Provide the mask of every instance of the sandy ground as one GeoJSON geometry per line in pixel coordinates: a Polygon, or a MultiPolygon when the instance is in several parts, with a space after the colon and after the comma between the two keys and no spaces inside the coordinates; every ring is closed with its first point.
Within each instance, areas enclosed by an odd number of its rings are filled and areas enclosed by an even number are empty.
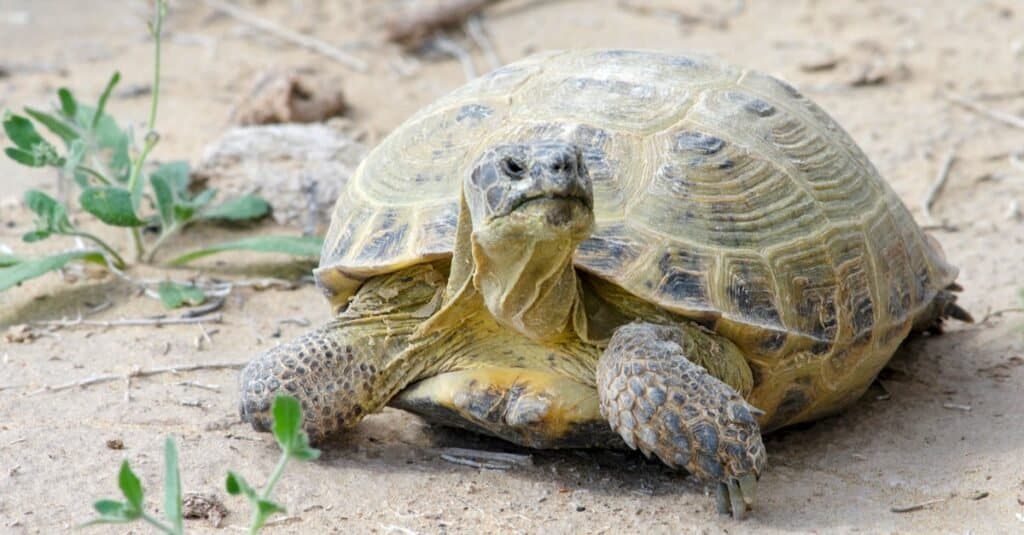
{"type": "MultiPolygon", "coordinates": [[[[1008,313],[971,326],[953,325],[944,336],[909,341],[881,377],[889,396],[876,386],[846,414],[767,438],[771,468],[762,479],[758,510],[742,523],[718,516],[700,483],[633,454],[593,451],[533,453],[534,466],[493,472],[441,461],[437,448],[448,446],[522,452],[502,442],[429,426],[394,409],[371,417],[351,436],[328,445],[320,462],[290,466],[276,493],[290,514],[272,533],[623,533],[837,533],[1024,533],[1024,315],[1008,313]],[[929,502],[914,512],[894,513],[890,508],[929,502]]],[[[677,1],[684,16],[624,9],[611,1],[509,2],[486,11],[485,23],[504,62],[547,47],[622,46],[704,50],[787,79],[821,104],[850,131],[922,222],[921,202],[950,150],[957,155],[946,187],[932,209],[937,221],[949,224],[934,233],[961,272],[962,304],[976,315],[1020,305],[1024,223],[1007,215],[1011,202],[1024,202],[1024,170],[1008,157],[1024,148],[1024,131],[951,104],[948,95],[964,95],[1005,113],[1024,114],[1024,5],[1013,0],[829,1],[749,2],[736,14],[719,2],[677,1]]],[[[245,525],[249,506],[223,493],[224,472],[230,467],[258,484],[269,474],[278,454],[272,440],[238,423],[236,372],[229,370],[160,375],[132,380],[128,402],[124,380],[55,392],[34,391],[87,377],[176,364],[239,362],[304,329],[282,318],[324,321],[328,310],[312,286],[290,290],[237,288],[225,303],[223,323],[205,326],[212,339],[197,350],[198,326],[62,329],[32,342],[0,344],[0,533],[56,533],[90,517],[93,499],[116,495],[116,467],[127,457],[143,479],[152,511],[159,507],[164,436],[178,439],[185,490],[216,493],[230,510],[225,525],[245,525]],[[182,385],[184,380],[220,387],[210,391],[182,385]],[[124,442],[123,451],[106,447],[113,438],[124,442]]],[[[157,159],[198,159],[203,147],[223,131],[232,105],[259,72],[272,65],[309,65],[342,78],[354,122],[371,132],[384,135],[412,112],[465,81],[461,66],[452,60],[415,64],[374,35],[363,1],[242,2],[252,13],[316,36],[370,62],[370,71],[359,75],[330,60],[214,14],[201,2],[174,2],[167,28],[157,159]]],[[[0,0],[0,108],[46,105],[59,85],[93,97],[115,68],[124,73],[124,87],[149,84],[151,49],[146,40],[143,1],[0,0]]],[[[160,304],[114,278],[74,281],[52,274],[0,295],[0,325],[61,318],[110,301],[94,320],[161,314],[160,304]]],[[[19,242],[32,220],[17,200],[29,186],[53,190],[54,176],[17,166],[0,159],[0,242],[26,254],[70,245],[56,240],[31,248],[19,242]]],[[[119,96],[110,105],[117,116],[144,119],[148,98],[119,96]]],[[[232,235],[205,227],[186,234],[175,246],[181,249],[232,235]]],[[[137,270],[132,276],[187,278],[197,271],[137,270]]],[[[195,519],[187,524],[191,532],[235,532],[195,519]]],[[[110,533],[146,532],[141,526],[108,528],[110,533]]],[[[474,50],[477,68],[486,70],[486,59],[474,50]]],[[[250,232],[284,232],[267,224],[250,232]]],[[[108,237],[125,247],[124,235],[112,232],[108,237]]],[[[232,264],[258,260],[233,256],[232,264]]],[[[208,274],[224,264],[210,261],[208,274]]]]}

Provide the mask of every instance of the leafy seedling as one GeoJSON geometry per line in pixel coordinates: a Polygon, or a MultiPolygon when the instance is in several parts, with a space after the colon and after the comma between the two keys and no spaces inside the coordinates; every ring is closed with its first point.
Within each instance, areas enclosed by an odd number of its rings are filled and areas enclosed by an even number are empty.
{"type": "Polygon", "coordinates": [[[144,506],[144,493],[140,480],[131,469],[128,460],[123,461],[118,477],[118,483],[125,500],[102,499],[94,503],[94,508],[101,516],[83,525],[86,526],[99,524],[120,524],[142,519],[161,532],[172,535],[183,535],[182,498],[177,450],[173,439],[168,437],[165,442],[165,466],[164,513],[167,523],[163,522],[145,511],[144,506]]]}
{"type": "MultiPolygon", "coordinates": [[[[161,138],[155,130],[159,98],[162,23],[166,10],[165,0],[158,0],[150,29],[154,42],[154,73],[151,105],[141,148],[136,150],[130,130],[121,126],[106,110],[110,97],[121,78],[120,72],[113,73],[94,106],[83,105],[68,88],[57,90],[58,103],[49,111],[26,107],[23,115],[4,113],[3,129],[13,144],[4,151],[11,159],[26,166],[56,168],[62,178],[71,177],[80,190],[77,200],[79,207],[106,225],[128,229],[138,262],[153,263],[159,250],[173,237],[193,222],[207,221],[236,223],[258,220],[270,213],[270,205],[260,197],[248,195],[215,204],[216,190],[208,189],[193,194],[189,190],[189,169],[187,163],[175,162],[159,166],[147,175],[147,158],[161,138]],[[158,236],[150,244],[143,238],[142,228],[158,228],[158,236]],[[63,142],[63,151],[43,137],[41,129],[63,142]],[[147,211],[146,199],[152,204],[147,211]]],[[[23,241],[31,243],[57,236],[80,237],[96,244],[115,269],[125,269],[128,265],[116,250],[97,236],[83,231],[70,220],[68,205],[37,190],[29,190],[24,202],[36,215],[36,229],[23,235],[23,241]]],[[[255,237],[250,239],[212,246],[179,257],[180,263],[217,252],[241,249],[316,257],[320,248],[308,246],[316,238],[255,237]]],[[[39,259],[6,261],[0,274],[0,290],[60,268],[72,261],[95,258],[91,251],[75,254],[64,253],[39,259]]],[[[180,306],[196,299],[161,299],[170,306],[180,306]]]]}
{"type": "MultiPolygon", "coordinates": [[[[182,493],[177,450],[173,439],[169,437],[165,440],[164,509],[165,522],[147,513],[144,507],[144,493],[140,480],[131,469],[127,460],[122,463],[117,479],[125,501],[105,499],[94,502],[94,508],[100,516],[82,525],[119,524],[142,520],[148,523],[161,533],[172,535],[184,535],[184,526],[182,508],[182,493]]],[[[272,514],[286,511],[283,507],[271,500],[270,495],[290,459],[313,460],[319,457],[320,451],[310,447],[307,434],[302,430],[303,417],[300,403],[293,397],[286,395],[278,395],[272,404],[273,433],[282,450],[282,454],[264,489],[260,491],[250,486],[241,476],[229,470],[226,481],[227,492],[232,495],[245,495],[254,506],[248,533],[258,533],[272,514]]]]}
{"type": "Polygon", "coordinates": [[[230,495],[244,495],[254,507],[249,532],[255,533],[264,526],[271,515],[285,512],[284,508],[270,499],[271,493],[289,460],[294,458],[301,461],[314,460],[320,456],[320,451],[310,447],[307,433],[302,428],[303,418],[300,403],[293,397],[286,395],[277,395],[271,407],[273,420],[272,431],[283,453],[261,493],[255,490],[240,475],[229,471],[226,481],[226,489],[230,495]]]}

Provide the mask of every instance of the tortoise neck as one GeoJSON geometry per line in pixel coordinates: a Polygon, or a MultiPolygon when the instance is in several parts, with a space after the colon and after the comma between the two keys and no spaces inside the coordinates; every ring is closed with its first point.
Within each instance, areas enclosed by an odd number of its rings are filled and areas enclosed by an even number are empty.
{"type": "Polygon", "coordinates": [[[473,286],[480,294],[487,309],[499,323],[537,341],[552,341],[560,339],[570,332],[574,315],[579,308],[580,290],[572,258],[577,242],[566,239],[539,239],[522,236],[517,239],[509,236],[491,236],[474,233],[472,238],[473,286]]]}

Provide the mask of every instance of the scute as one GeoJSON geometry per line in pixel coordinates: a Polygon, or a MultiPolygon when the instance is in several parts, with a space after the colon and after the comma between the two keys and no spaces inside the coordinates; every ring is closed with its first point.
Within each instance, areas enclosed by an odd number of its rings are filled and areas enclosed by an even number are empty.
{"type": "Polygon", "coordinates": [[[555,139],[577,143],[594,185],[596,232],[576,252],[578,268],[683,316],[716,320],[714,328],[734,341],[749,357],[756,377],[773,377],[800,388],[755,390],[751,398],[758,407],[792,413],[786,420],[810,418],[864,385],[843,386],[850,376],[869,377],[882,366],[918,314],[957,275],[847,133],[822,110],[785,82],[706,57],[631,50],[587,50],[544,54],[513,63],[473,81],[421,111],[386,138],[364,161],[337,202],[317,279],[338,307],[365,277],[452,255],[461,180],[486,146],[527,140],[555,139]]]}

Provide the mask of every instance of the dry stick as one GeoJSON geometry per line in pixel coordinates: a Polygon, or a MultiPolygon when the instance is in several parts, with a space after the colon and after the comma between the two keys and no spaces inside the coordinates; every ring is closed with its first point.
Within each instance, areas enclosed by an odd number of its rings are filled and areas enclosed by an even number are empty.
{"type": "Polygon", "coordinates": [[[971,99],[957,95],[949,94],[945,97],[952,102],[974,112],[994,120],[1013,127],[1024,129],[1024,117],[1021,117],[985,107],[971,99]]]}
{"type": "Polygon", "coordinates": [[[474,80],[477,76],[476,71],[470,54],[456,43],[452,40],[439,33],[435,38],[433,42],[437,49],[454,57],[460,62],[467,80],[474,80]]]}
{"type": "Polygon", "coordinates": [[[219,0],[205,0],[206,4],[212,8],[236,19],[241,22],[326,56],[358,72],[366,72],[368,68],[366,62],[324,42],[306,35],[301,34],[290,29],[279,26],[271,22],[253,15],[232,4],[219,0]]]}
{"type": "Polygon", "coordinates": [[[500,0],[449,0],[438,5],[410,12],[402,12],[385,22],[386,37],[389,41],[413,45],[442,28],[461,24],[467,18],[490,4],[495,3],[500,0]]]}
{"type": "Polygon", "coordinates": [[[508,470],[512,468],[512,464],[485,461],[481,462],[475,460],[458,457],[446,454],[442,454],[440,457],[444,460],[456,464],[468,466],[480,469],[503,470],[508,470]]]}
{"type": "Polygon", "coordinates": [[[931,213],[931,208],[947,182],[952,167],[956,159],[956,148],[955,146],[949,150],[945,157],[935,180],[927,191],[922,204],[922,208],[925,216],[928,221],[933,221],[934,219],[931,213]]]}
{"type": "Polygon", "coordinates": [[[470,459],[486,461],[493,461],[506,464],[528,467],[533,465],[533,460],[531,455],[516,454],[500,452],[495,452],[462,448],[447,447],[441,449],[442,458],[445,455],[465,459],[470,459]]]}
{"type": "Polygon", "coordinates": [[[1005,314],[1010,313],[1024,313],[1024,308],[1016,307],[1011,308],[1007,308],[993,311],[988,311],[978,323],[979,326],[984,324],[992,318],[996,317],[1000,317],[1005,314]]]}
{"type": "Polygon", "coordinates": [[[483,25],[483,19],[482,15],[478,13],[471,16],[467,19],[465,26],[466,33],[474,43],[482,52],[492,70],[500,67],[503,63],[491,41],[487,31],[483,25]]]}
{"type": "Polygon", "coordinates": [[[161,326],[179,324],[200,324],[205,322],[218,323],[222,322],[222,314],[217,314],[212,316],[193,318],[189,317],[167,318],[136,318],[104,321],[100,320],[85,320],[80,317],[73,320],[32,321],[31,325],[35,326],[58,327],[90,326],[107,327],[132,326],[161,326]]]}
{"type": "Polygon", "coordinates": [[[948,500],[948,498],[941,498],[907,506],[895,506],[890,509],[892,513],[902,513],[911,512],[923,509],[928,506],[944,502],[948,500]]]}
{"type": "Polygon", "coordinates": [[[85,387],[103,383],[137,377],[147,377],[165,373],[178,373],[203,370],[238,369],[244,368],[245,363],[210,363],[206,364],[190,364],[176,365],[147,369],[134,368],[126,374],[111,374],[91,377],[73,382],[56,385],[47,385],[42,388],[27,394],[34,395],[45,392],[55,392],[78,387],[85,387]]]}

